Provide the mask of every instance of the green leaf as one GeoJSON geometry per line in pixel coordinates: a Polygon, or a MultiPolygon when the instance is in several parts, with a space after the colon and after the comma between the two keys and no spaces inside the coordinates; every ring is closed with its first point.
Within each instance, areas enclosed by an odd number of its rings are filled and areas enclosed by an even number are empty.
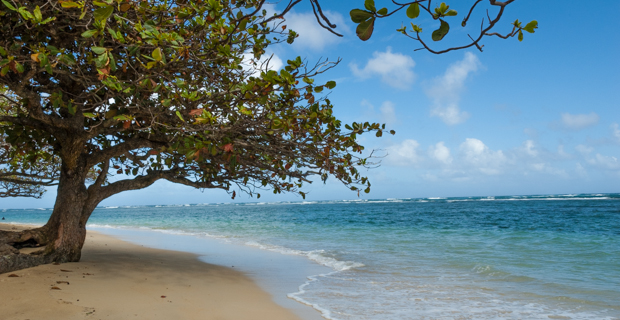
{"type": "Polygon", "coordinates": [[[242,31],[246,30],[246,29],[249,19],[243,19],[239,24],[239,30],[242,31]]]}
{"type": "Polygon", "coordinates": [[[69,103],[68,107],[67,105],[68,112],[72,115],[74,115],[75,114],[77,110],[77,106],[72,104],[73,103],[69,103]]]}
{"type": "Polygon", "coordinates": [[[100,8],[99,8],[94,11],[93,15],[96,20],[102,21],[106,20],[111,16],[114,11],[114,6],[108,6],[100,8]]]}
{"type": "Polygon", "coordinates": [[[162,59],[162,53],[161,48],[157,47],[152,53],[152,57],[157,61],[161,61],[162,59]]]}
{"type": "Polygon", "coordinates": [[[369,39],[373,33],[374,27],[375,18],[374,17],[369,20],[361,23],[360,23],[356,29],[356,33],[359,38],[363,41],[365,41],[369,39]]]}
{"type": "Polygon", "coordinates": [[[518,40],[521,41],[523,40],[523,33],[520,29],[518,35],[518,40]]]}
{"type": "Polygon", "coordinates": [[[180,112],[178,111],[176,111],[176,115],[178,116],[181,121],[185,121],[184,120],[180,112]]]}
{"type": "Polygon", "coordinates": [[[418,33],[422,32],[422,28],[417,25],[416,25],[412,23],[411,23],[413,31],[417,33],[418,33]]]}
{"type": "Polygon", "coordinates": [[[2,68],[0,71],[0,76],[5,76],[8,72],[9,70],[9,66],[7,65],[3,67],[2,68]]]}
{"type": "Polygon", "coordinates": [[[49,17],[44,20],[39,23],[43,24],[46,24],[52,21],[56,20],[56,17],[49,17]]]}
{"type": "Polygon", "coordinates": [[[378,9],[377,14],[378,14],[383,16],[387,14],[388,13],[388,9],[387,8],[383,8],[379,10],[378,9]]]}
{"type": "Polygon", "coordinates": [[[90,118],[97,118],[95,117],[97,116],[92,113],[83,113],[84,116],[90,118]]]}
{"type": "Polygon", "coordinates": [[[72,65],[76,64],[75,58],[70,54],[64,54],[59,57],[59,61],[64,63],[68,65],[72,65]]]}
{"type": "Polygon", "coordinates": [[[114,120],[123,121],[128,121],[133,119],[130,116],[123,114],[119,115],[113,117],[114,120]]]}
{"type": "Polygon", "coordinates": [[[37,5],[34,10],[34,12],[33,10],[34,16],[37,22],[41,22],[42,20],[42,14],[39,6],[37,5]]]}
{"type": "Polygon", "coordinates": [[[456,10],[450,10],[448,11],[443,15],[448,16],[456,16],[458,14],[456,10]]]}
{"type": "Polygon", "coordinates": [[[95,35],[98,31],[99,30],[89,30],[84,32],[80,35],[85,38],[89,38],[95,35]]]}
{"type": "Polygon", "coordinates": [[[60,53],[60,50],[54,46],[48,45],[46,48],[49,50],[52,55],[56,55],[56,54],[60,53]]]}
{"type": "Polygon", "coordinates": [[[2,3],[8,8],[13,11],[17,11],[18,10],[7,1],[6,0],[2,0],[2,3]]]}
{"type": "Polygon", "coordinates": [[[412,3],[407,9],[406,13],[409,18],[414,19],[418,17],[420,13],[419,3],[412,3]]]}
{"type": "Polygon", "coordinates": [[[115,58],[114,60],[114,55],[110,52],[109,54],[108,52],[108,57],[110,60],[109,65],[111,69],[111,71],[115,71],[117,70],[116,63],[115,58]]]}
{"type": "Polygon", "coordinates": [[[110,4],[105,2],[99,1],[93,1],[93,5],[94,4],[100,7],[105,7],[109,5],[110,4]]]}
{"type": "Polygon", "coordinates": [[[78,8],[82,7],[81,5],[75,2],[69,1],[64,1],[60,3],[63,8],[78,8]]]}
{"type": "Polygon", "coordinates": [[[350,11],[351,20],[355,23],[359,23],[363,22],[367,20],[373,16],[372,12],[367,11],[359,9],[354,9],[350,11]]]}
{"type": "Polygon", "coordinates": [[[40,66],[42,67],[48,64],[49,61],[47,55],[43,53],[39,53],[38,57],[40,61],[40,66]]]}
{"type": "Polygon", "coordinates": [[[19,7],[17,11],[22,15],[24,19],[31,19],[35,17],[28,11],[26,7],[19,7]]]}
{"type": "Polygon", "coordinates": [[[49,63],[45,65],[45,68],[46,70],[50,75],[54,73],[53,72],[51,65],[49,63]]]}
{"type": "Polygon", "coordinates": [[[24,66],[21,64],[16,62],[15,65],[15,67],[18,72],[19,73],[23,73],[24,71],[24,66]]]}
{"type": "Polygon", "coordinates": [[[105,67],[108,63],[109,58],[108,58],[107,54],[102,54],[100,55],[95,60],[95,64],[96,62],[97,67],[101,68],[105,67]]]}
{"type": "Polygon", "coordinates": [[[534,33],[536,31],[534,30],[538,28],[538,22],[535,20],[534,20],[530,22],[522,29],[530,33],[534,33]]]}
{"type": "Polygon", "coordinates": [[[365,1],[364,5],[366,9],[374,13],[375,11],[376,13],[376,9],[374,0],[365,0],[365,1]]]}
{"type": "Polygon", "coordinates": [[[7,56],[8,54],[6,50],[2,47],[0,45],[0,55],[3,56],[7,56]]]}
{"type": "Polygon", "coordinates": [[[432,34],[432,40],[435,41],[439,41],[443,39],[448,33],[450,28],[448,23],[447,23],[441,19],[439,19],[441,23],[441,25],[439,29],[435,30],[432,34]]]}
{"type": "Polygon", "coordinates": [[[102,47],[91,47],[91,49],[94,53],[98,54],[102,54],[106,52],[106,48],[102,47]]]}
{"type": "Polygon", "coordinates": [[[325,88],[326,87],[331,90],[332,89],[336,87],[336,82],[334,81],[329,81],[325,84],[325,88]]]}
{"type": "Polygon", "coordinates": [[[445,2],[442,2],[440,5],[440,7],[435,9],[436,12],[438,13],[445,14],[449,7],[445,2]],[[439,10],[439,12],[436,11],[439,10]]]}

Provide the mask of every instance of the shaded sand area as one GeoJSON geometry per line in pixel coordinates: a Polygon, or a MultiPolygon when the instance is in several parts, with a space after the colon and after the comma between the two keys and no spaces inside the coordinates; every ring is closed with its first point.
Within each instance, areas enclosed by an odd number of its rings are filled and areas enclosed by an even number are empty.
{"type": "MultiPolygon", "coordinates": [[[[272,297],[241,272],[228,268],[205,263],[198,260],[195,254],[147,248],[94,232],[89,230],[80,262],[55,265],[45,265],[0,275],[0,318],[8,320],[101,319],[197,319],[206,320],[210,319],[299,320],[296,315],[272,301],[272,297]]],[[[0,224],[0,229],[10,229],[17,226],[0,224]]]]}

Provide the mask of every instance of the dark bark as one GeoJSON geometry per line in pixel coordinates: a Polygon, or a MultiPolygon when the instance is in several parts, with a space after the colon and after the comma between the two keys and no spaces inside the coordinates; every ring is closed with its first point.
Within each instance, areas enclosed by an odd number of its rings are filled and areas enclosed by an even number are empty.
{"type": "Polygon", "coordinates": [[[56,201],[52,214],[44,227],[16,232],[6,231],[0,231],[0,273],[8,272],[53,262],[63,263],[68,262],[76,262],[80,260],[81,252],[86,236],[86,222],[99,201],[90,197],[85,184],[87,170],[85,160],[78,157],[78,160],[69,163],[63,162],[56,201]],[[18,250],[25,247],[39,247],[42,249],[29,254],[21,254],[18,250]]]}

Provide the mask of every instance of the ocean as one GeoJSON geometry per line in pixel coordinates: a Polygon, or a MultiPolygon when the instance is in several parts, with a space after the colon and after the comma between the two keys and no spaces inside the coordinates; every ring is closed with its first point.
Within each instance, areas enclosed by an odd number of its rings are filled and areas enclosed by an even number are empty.
{"type": "MultiPolygon", "coordinates": [[[[262,269],[272,271],[271,278],[278,278],[289,270],[306,275],[278,298],[310,305],[328,319],[620,319],[620,194],[573,194],[520,196],[358,200],[303,202],[193,204],[174,206],[107,207],[96,208],[87,228],[124,237],[147,245],[176,249],[161,243],[170,236],[200,245],[200,239],[219,246],[217,252],[204,257],[205,261],[232,266],[252,274],[252,263],[242,264],[253,255],[263,255],[294,257],[307,267],[284,265],[263,265],[262,269]],[[245,251],[230,261],[226,255],[242,247],[245,251]]],[[[50,209],[0,210],[8,223],[44,224],[51,213],[50,209]]],[[[254,276],[261,278],[261,271],[254,271],[254,276]]],[[[281,260],[269,258],[274,264],[281,260]]],[[[199,248],[185,250],[201,252],[199,248]]]]}

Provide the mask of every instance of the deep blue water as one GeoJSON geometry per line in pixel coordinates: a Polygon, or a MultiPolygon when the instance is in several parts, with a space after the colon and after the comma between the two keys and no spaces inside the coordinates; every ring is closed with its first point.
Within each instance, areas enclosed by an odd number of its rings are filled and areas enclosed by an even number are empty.
{"type": "MultiPolygon", "coordinates": [[[[325,315],[334,319],[620,319],[620,194],[584,194],[574,195],[450,198],[444,199],[403,199],[282,203],[210,204],[193,205],[98,208],[89,222],[90,226],[121,228],[145,228],[197,237],[212,237],[261,249],[302,256],[331,268],[335,272],[311,276],[300,292],[291,293],[290,297],[304,302],[318,305],[325,315]]],[[[6,210],[0,213],[11,223],[45,223],[51,210],[6,210]]]]}

